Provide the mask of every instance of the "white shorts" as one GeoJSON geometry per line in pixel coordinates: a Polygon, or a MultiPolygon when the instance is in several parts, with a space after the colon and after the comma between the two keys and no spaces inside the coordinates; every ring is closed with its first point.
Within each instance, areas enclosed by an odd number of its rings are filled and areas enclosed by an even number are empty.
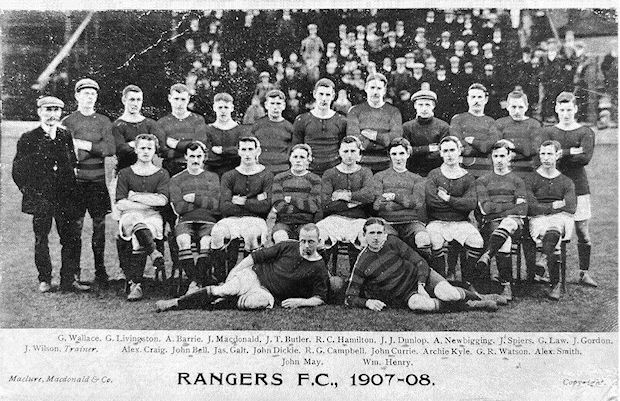
{"type": "Polygon", "coordinates": [[[338,242],[346,243],[350,243],[354,245],[359,249],[363,249],[366,244],[363,233],[363,227],[366,221],[365,219],[356,219],[335,215],[331,215],[316,223],[319,228],[319,234],[321,247],[328,249],[330,248],[338,242]],[[324,245],[329,238],[331,244],[324,245]]]}
{"type": "MultiPolygon", "coordinates": [[[[227,231],[232,239],[242,238],[244,241],[244,250],[249,251],[257,249],[268,242],[268,230],[266,222],[262,218],[251,216],[243,216],[241,217],[226,217],[216,223],[212,232],[215,232],[220,230],[227,231]]],[[[212,235],[212,249],[219,249],[225,246],[224,238],[218,238],[212,235]]]]}
{"type": "Polygon", "coordinates": [[[134,249],[138,249],[139,245],[136,238],[132,236],[135,225],[141,223],[147,226],[155,239],[163,239],[164,230],[163,227],[163,219],[159,212],[149,209],[143,210],[130,210],[123,213],[120,217],[119,224],[119,236],[126,241],[132,240],[132,242],[134,249]]]}
{"type": "Polygon", "coordinates": [[[562,239],[571,238],[574,227],[573,215],[563,212],[550,215],[545,215],[530,217],[529,222],[529,230],[531,238],[535,241],[537,246],[541,246],[543,237],[548,229],[554,227],[560,230],[562,237],[562,239]]]}
{"type": "Polygon", "coordinates": [[[464,246],[467,240],[477,242],[482,247],[483,240],[481,235],[474,225],[467,221],[446,221],[436,220],[429,223],[426,228],[431,238],[431,245],[434,250],[442,247],[444,242],[448,242],[457,241],[460,245],[464,246]]]}
{"type": "Polygon", "coordinates": [[[591,209],[591,202],[590,193],[585,195],[581,195],[577,196],[577,204],[576,211],[574,215],[574,221],[582,221],[587,220],[592,218],[591,209]]]}
{"type": "Polygon", "coordinates": [[[275,301],[274,297],[266,288],[262,286],[256,274],[252,268],[250,268],[241,270],[234,274],[227,277],[226,282],[238,280],[238,293],[230,295],[238,295],[237,307],[240,309],[246,309],[273,308],[275,301]]]}

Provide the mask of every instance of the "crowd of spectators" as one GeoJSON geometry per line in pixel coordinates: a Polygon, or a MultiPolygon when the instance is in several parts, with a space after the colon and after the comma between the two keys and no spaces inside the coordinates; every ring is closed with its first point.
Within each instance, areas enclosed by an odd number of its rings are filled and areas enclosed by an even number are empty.
{"type": "MultiPolygon", "coordinates": [[[[325,77],[336,83],[337,100],[333,103],[336,111],[346,114],[349,108],[365,99],[364,88],[366,75],[379,71],[389,78],[387,101],[398,107],[405,122],[416,116],[409,97],[419,89],[430,89],[439,95],[435,116],[447,121],[454,115],[467,110],[466,96],[469,85],[479,81],[489,90],[488,115],[494,118],[506,117],[505,96],[518,86],[530,98],[532,116],[550,122],[556,118],[553,108],[554,100],[562,90],[574,91],[578,98],[581,122],[595,123],[599,115],[600,84],[617,85],[617,57],[610,55],[600,68],[588,54],[584,44],[567,31],[562,41],[552,38],[528,46],[518,29],[514,27],[508,10],[475,9],[441,10],[416,9],[399,10],[254,10],[206,11],[188,18],[189,28],[179,41],[179,67],[193,93],[193,108],[210,120],[216,118],[209,103],[217,92],[235,93],[235,119],[249,125],[265,114],[262,105],[266,92],[277,87],[287,95],[284,117],[290,121],[313,107],[312,89],[318,78],[325,77]]],[[[610,103],[617,103],[616,88],[610,103]]]]}

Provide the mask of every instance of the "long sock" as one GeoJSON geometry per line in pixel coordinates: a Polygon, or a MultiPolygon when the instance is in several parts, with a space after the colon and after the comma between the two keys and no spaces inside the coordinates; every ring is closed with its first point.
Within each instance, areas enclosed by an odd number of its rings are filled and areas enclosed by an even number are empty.
{"type": "Polygon", "coordinates": [[[559,256],[554,253],[550,255],[549,254],[547,261],[547,267],[549,272],[550,280],[552,285],[557,284],[560,280],[559,262],[558,257],[559,256]]]}
{"type": "Polygon", "coordinates": [[[455,287],[461,296],[460,300],[466,300],[464,301],[471,300],[480,300],[481,298],[475,293],[469,290],[459,287],[455,287]]]}
{"type": "Polygon", "coordinates": [[[512,281],[512,259],[511,254],[507,253],[499,252],[496,255],[496,260],[500,281],[500,282],[504,283],[512,281]]]}
{"type": "Polygon", "coordinates": [[[193,255],[191,249],[179,249],[179,267],[184,271],[185,271],[190,281],[196,281],[196,269],[194,264],[193,255]]]}
{"type": "Polygon", "coordinates": [[[178,299],[178,309],[190,309],[205,308],[209,307],[211,302],[213,301],[212,288],[211,286],[207,286],[191,294],[183,296],[178,299]]]}
{"type": "Polygon", "coordinates": [[[234,268],[238,260],[239,251],[239,247],[242,239],[237,238],[231,240],[229,244],[226,248],[226,275],[234,268]]]}
{"type": "Polygon", "coordinates": [[[510,233],[505,229],[501,227],[497,227],[493,232],[490,237],[488,247],[488,251],[491,258],[495,256],[499,250],[510,236],[510,233]]]}
{"type": "Polygon", "coordinates": [[[590,265],[591,247],[591,243],[583,243],[577,242],[577,246],[579,261],[579,266],[580,270],[588,270],[590,265]]]}
{"type": "MultiPolygon", "coordinates": [[[[448,273],[455,273],[456,269],[456,266],[463,250],[460,245],[456,245],[450,244],[447,248],[447,267],[448,273]]],[[[461,260],[462,265],[465,260],[465,256],[461,260]]]]}
{"type": "Polygon", "coordinates": [[[432,260],[431,249],[430,244],[429,246],[419,247],[413,248],[416,249],[420,256],[424,258],[426,262],[430,264],[432,260]]]}
{"type": "Polygon", "coordinates": [[[211,251],[211,257],[213,268],[213,278],[218,282],[225,282],[227,274],[226,265],[226,249],[216,249],[211,251]]]}
{"type": "Polygon", "coordinates": [[[529,235],[524,235],[522,241],[522,245],[524,257],[526,265],[527,275],[528,280],[533,280],[537,269],[535,265],[536,259],[536,245],[529,235]]]}
{"type": "Polygon", "coordinates": [[[116,238],[116,245],[119,263],[119,266],[125,275],[127,278],[130,270],[130,262],[132,250],[131,249],[131,241],[126,241],[120,238],[116,238]]]}
{"type": "Polygon", "coordinates": [[[208,285],[215,284],[212,275],[211,269],[212,267],[210,257],[211,252],[210,249],[201,249],[196,262],[197,280],[200,285],[208,285]]]}
{"type": "MultiPolygon", "coordinates": [[[[148,228],[136,228],[133,233],[138,241],[143,250],[147,255],[152,253],[155,249],[155,245],[152,233],[150,231],[148,228]]],[[[136,227],[140,227],[137,224],[136,227]]]]}
{"type": "Polygon", "coordinates": [[[542,239],[542,252],[548,256],[553,254],[559,241],[560,241],[561,235],[560,231],[553,229],[548,229],[545,233],[542,239]]]}
{"type": "Polygon", "coordinates": [[[466,255],[465,262],[462,267],[462,280],[472,283],[490,275],[488,271],[484,272],[480,272],[476,270],[476,263],[482,254],[484,249],[480,248],[475,248],[465,245],[466,255]]]}
{"type": "Polygon", "coordinates": [[[130,274],[126,276],[128,280],[133,282],[138,283],[142,282],[145,266],[146,262],[147,254],[139,250],[134,250],[131,255],[130,262],[130,274]]]}
{"type": "Polygon", "coordinates": [[[446,255],[444,251],[444,247],[436,250],[432,250],[431,264],[431,268],[444,277],[446,277],[446,255]]]}

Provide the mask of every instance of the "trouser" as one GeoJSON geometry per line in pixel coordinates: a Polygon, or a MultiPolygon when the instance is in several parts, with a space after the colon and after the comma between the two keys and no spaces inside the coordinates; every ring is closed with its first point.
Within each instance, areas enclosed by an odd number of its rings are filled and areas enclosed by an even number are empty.
{"type": "Polygon", "coordinates": [[[91,240],[91,245],[94,257],[95,273],[97,277],[107,277],[104,261],[105,239],[105,216],[111,211],[111,204],[108,190],[104,181],[78,181],[78,197],[77,201],[80,218],[78,220],[80,234],[83,228],[84,219],[87,212],[92,218],[93,232],[91,240]]]}
{"type": "Polygon", "coordinates": [[[52,267],[49,249],[49,234],[51,230],[52,222],[52,218],[55,222],[57,231],[60,238],[61,250],[61,267],[60,271],[61,285],[70,285],[75,279],[75,275],[79,272],[81,243],[80,230],[77,218],[68,215],[63,211],[55,211],[54,215],[33,215],[33,229],[35,237],[35,264],[38,271],[38,278],[40,282],[45,282],[50,283],[52,275],[52,267]]]}
{"type": "MultiPolygon", "coordinates": [[[[95,271],[96,276],[106,276],[106,271],[104,262],[105,240],[105,232],[106,228],[105,223],[105,215],[101,216],[92,216],[93,232],[91,242],[91,247],[93,252],[95,271]]],[[[78,219],[78,228],[81,234],[84,222],[84,217],[78,219]]]]}

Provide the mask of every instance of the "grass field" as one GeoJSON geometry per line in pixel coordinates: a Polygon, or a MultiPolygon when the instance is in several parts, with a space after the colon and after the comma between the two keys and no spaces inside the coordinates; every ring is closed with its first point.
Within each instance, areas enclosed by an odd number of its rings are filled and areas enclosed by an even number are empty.
{"type": "MultiPolygon", "coordinates": [[[[617,145],[598,145],[588,169],[591,185],[594,217],[591,222],[591,233],[593,240],[592,275],[601,284],[596,290],[575,285],[577,266],[575,238],[568,247],[568,291],[559,302],[548,301],[540,287],[532,286],[518,290],[516,300],[496,313],[476,312],[421,315],[402,310],[389,310],[379,313],[367,310],[351,309],[335,304],[312,309],[290,311],[279,307],[269,311],[249,312],[232,310],[220,311],[174,311],[161,314],[154,313],[154,301],[167,296],[166,289],[153,283],[147,286],[145,300],[135,303],[127,303],[121,293],[120,285],[112,286],[109,290],[83,294],[39,293],[33,254],[34,240],[31,225],[31,216],[20,213],[21,195],[11,179],[11,163],[19,133],[26,129],[3,123],[0,166],[0,327],[17,328],[57,327],[61,328],[219,330],[225,329],[272,330],[419,331],[617,331],[618,254],[617,145]]],[[[109,218],[106,252],[106,264],[110,275],[114,277],[120,273],[113,241],[117,227],[109,218]]],[[[94,277],[92,254],[90,248],[90,223],[87,218],[83,239],[82,270],[86,280],[94,277]]],[[[57,234],[53,231],[50,241],[56,285],[60,258],[57,234]]],[[[342,276],[346,274],[344,259],[339,266],[342,276]]],[[[149,268],[146,275],[153,275],[153,270],[149,268]]]]}

